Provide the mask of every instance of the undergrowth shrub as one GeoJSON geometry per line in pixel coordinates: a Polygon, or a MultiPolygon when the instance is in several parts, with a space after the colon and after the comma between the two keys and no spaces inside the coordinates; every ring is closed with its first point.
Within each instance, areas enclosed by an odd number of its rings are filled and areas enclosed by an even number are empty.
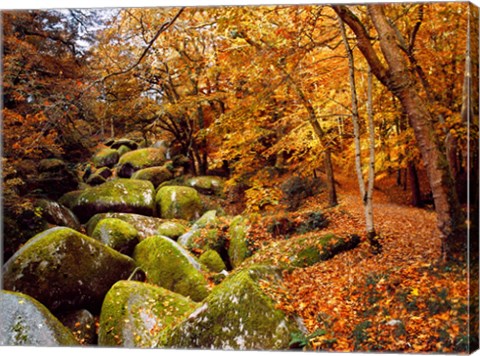
{"type": "Polygon", "coordinates": [[[282,184],[280,188],[283,194],[282,201],[286,206],[288,211],[293,211],[299,208],[305,199],[314,195],[318,193],[323,185],[323,184],[318,178],[304,177],[295,175],[285,180],[282,184]]]}

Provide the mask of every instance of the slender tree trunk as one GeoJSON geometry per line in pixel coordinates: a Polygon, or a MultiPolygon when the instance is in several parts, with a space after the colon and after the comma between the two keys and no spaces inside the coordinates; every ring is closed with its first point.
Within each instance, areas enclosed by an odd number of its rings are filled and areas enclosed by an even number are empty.
{"type": "Polygon", "coordinates": [[[326,171],[327,181],[326,181],[328,193],[329,193],[329,206],[333,207],[334,206],[338,205],[337,196],[336,194],[335,183],[333,167],[331,157],[331,151],[328,147],[324,152],[324,166],[326,171]]]}
{"type": "Polygon", "coordinates": [[[368,179],[365,200],[365,209],[367,232],[368,238],[372,246],[376,251],[377,253],[381,252],[381,248],[376,231],[375,231],[373,215],[373,197],[375,173],[375,134],[372,90],[373,92],[373,80],[371,71],[369,67],[368,72],[367,106],[367,113],[369,133],[369,151],[368,174],[368,179]]]}
{"type": "Polygon", "coordinates": [[[352,109],[352,120],[354,131],[355,159],[355,164],[358,183],[364,209],[367,236],[373,252],[375,254],[381,253],[382,247],[380,243],[374,226],[373,211],[374,164],[374,130],[372,100],[372,80],[370,70],[368,78],[368,96],[367,105],[369,133],[369,159],[367,187],[366,188],[363,173],[361,155],[359,114],[355,78],[355,70],[353,53],[347,38],[344,23],[339,16],[339,23],[343,41],[347,54],[349,69],[349,79],[351,95],[352,109]]]}
{"type": "Polygon", "coordinates": [[[370,65],[375,76],[400,100],[402,107],[409,118],[424,162],[434,199],[438,225],[442,242],[442,257],[444,261],[462,251],[465,244],[460,238],[465,234],[461,229],[465,221],[459,206],[454,184],[446,157],[439,144],[437,135],[432,123],[434,121],[427,109],[427,105],[415,90],[415,79],[410,73],[408,64],[396,40],[396,33],[386,18],[383,5],[367,5],[368,14],[379,36],[380,49],[389,68],[385,67],[371,43],[370,38],[365,28],[358,18],[346,6],[334,6],[334,10],[349,26],[355,33],[359,48],[370,65]]]}

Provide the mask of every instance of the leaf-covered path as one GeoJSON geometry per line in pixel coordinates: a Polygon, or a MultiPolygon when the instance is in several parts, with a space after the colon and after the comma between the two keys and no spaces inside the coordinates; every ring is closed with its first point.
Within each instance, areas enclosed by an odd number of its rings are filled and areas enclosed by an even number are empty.
{"type": "MultiPolygon", "coordinates": [[[[377,231],[381,234],[383,254],[373,255],[365,238],[357,248],[340,254],[329,260],[306,268],[300,268],[285,274],[289,288],[291,307],[302,315],[310,334],[320,329],[324,335],[310,337],[310,345],[317,349],[352,350],[401,350],[413,352],[426,351],[461,351],[466,347],[467,335],[467,281],[466,270],[460,267],[440,266],[437,262],[440,256],[440,241],[437,233],[435,212],[390,202],[389,196],[376,189],[374,199],[374,211],[377,231]]],[[[340,203],[337,207],[329,209],[321,205],[322,197],[318,196],[309,202],[307,209],[318,209],[320,205],[330,222],[327,231],[341,235],[364,232],[363,208],[353,181],[341,181],[339,191],[340,203]]]]}

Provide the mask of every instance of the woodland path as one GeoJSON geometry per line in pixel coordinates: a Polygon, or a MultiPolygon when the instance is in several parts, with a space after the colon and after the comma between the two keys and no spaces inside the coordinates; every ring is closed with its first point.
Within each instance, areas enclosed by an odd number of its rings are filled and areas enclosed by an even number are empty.
{"type": "MultiPolygon", "coordinates": [[[[362,234],[362,242],[357,248],[337,255],[327,261],[302,269],[295,270],[286,277],[293,307],[302,315],[310,332],[320,329],[328,330],[326,334],[313,340],[323,350],[330,340],[337,340],[330,348],[336,350],[363,350],[365,344],[375,345],[392,350],[424,351],[442,347],[427,343],[428,334],[436,333],[447,317],[441,314],[429,315],[428,298],[435,297],[442,288],[450,292],[449,297],[454,296],[464,300],[467,293],[466,279],[463,270],[445,272],[438,264],[441,246],[436,225],[436,215],[434,211],[400,204],[391,201],[390,195],[376,189],[374,193],[374,215],[376,230],[380,234],[384,252],[379,255],[373,255],[363,233],[365,229],[363,207],[359,197],[356,181],[342,177],[336,177],[340,184],[338,188],[339,206],[332,208],[321,207],[330,221],[327,231],[344,236],[350,233],[362,234]],[[407,304],[413,301],[417,302],[418,309],[412,312],[407,304]],[[403,325],[400,334],[396,326],[387,324],[390,320],[403,325]],[[363,334],[357,330],[364,325],[363,334]]],[[[317,209],[321,198],[317,196],[307,202],[305,209],[317,209]]],[[[463,321],[449,319],[455,332],[463,321]]]]}

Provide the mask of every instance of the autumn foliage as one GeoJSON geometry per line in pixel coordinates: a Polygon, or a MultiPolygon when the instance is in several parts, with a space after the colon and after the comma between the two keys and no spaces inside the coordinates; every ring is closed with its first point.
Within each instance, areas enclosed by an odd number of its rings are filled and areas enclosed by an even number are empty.
{"type": "MultiPolygon", "coordinates": [[[[225,178],[224,197],[228,214],[246,214],[252,227],[249,232],[252,251],[263,251],[251,258],[258,262],[287,263],[284,252],[315,241],[320,231],[343,236],[361,236],[359,247],[313,265],[284,269],[288,290],[273,291],[263,287],[279,301],[277,307],[288,313],[296,312],[305,320],[308,335],[296,335],[294,345],[313,350],[357,351],[465,352],[476,339],[469,334],[469,326],[478,324],[467,311],[479,301],[469,298],[467,251],[451,234],[461,235],[478,228],[478,200],[468,200],[466,184],[473,181],[472,193],[478,193],[478,25],[478,10],[466,3],[394,4],[373,6],[329,6],[325,5],[194,8],[116,9],[100,12],[37,11],[3,11],[3,174],[5,205],[22,211],[31,207],[17,199],[30,193],[25,182],[27,166],[43,158],[60,157],[76,163],[109,138],[129,137],[147,145],[164,140],[173,159],[183,159],[187,175],[221,175],[225,178]],[[383,252],[374,256],[368,244],[361,196],[355,181],[355,159],[366,161],[373,150],[375,174],[373,200],[375,227],[383,252]],[[358,103],[358,146],[356,151],[347,53],[340,25],[352,50],[358,103]],[[320,211],[328,222],[306,232],[298,228],[320,211]],[[397,51],[390,57],[386,33],[395,33],[397,51]],[[328,164],[322,162],[327,153],[336,178],[329,184],[328,164]],[[328,202],[331,187],[338,189],[338,206],[328,202]],[[408,85],[395,85],[398,77],[409,78],[408,85]],[[368,117],[371,113],[373,140],[369,140],[368,117]],[[370,69],[374,75],[368,95],[370,69]]],[[[358,175],[367,177],[367,166],[363,164],[358,175]]]]}

